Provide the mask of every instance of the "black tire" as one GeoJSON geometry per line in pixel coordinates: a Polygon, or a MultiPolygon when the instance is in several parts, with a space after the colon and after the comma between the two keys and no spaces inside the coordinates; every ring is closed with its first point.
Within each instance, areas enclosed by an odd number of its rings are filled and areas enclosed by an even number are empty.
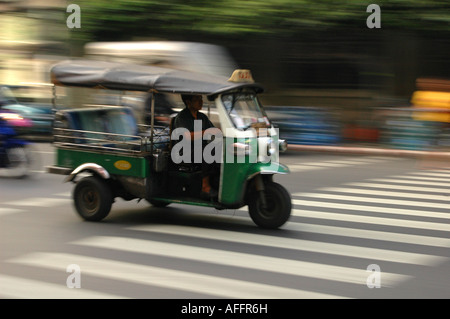
{"type": "Polygon", "coordinates": [[[266,209],[262,208],[261,196],[255,191],[251,193],[248,203],[249,211],[249,215],[255,224],[262,228],[275,229],[283,225],[289,218],[291,214],[291,210],[292,206],[290,194],[288,192],[284,187],[277,183],[271,182],[267,182],[264,187],[266,187],[264,191],[267,205],[266,209]]]}
{"type": "Polygon", "coordinates": [[[105,181],[96,176],[91,176],[81,179],[76,185],[73,194],[74,203],[77,213],[84,219],[90,221],[99,221],[106,217],[110,212],[113,200],[112,191],[105,181]]]}

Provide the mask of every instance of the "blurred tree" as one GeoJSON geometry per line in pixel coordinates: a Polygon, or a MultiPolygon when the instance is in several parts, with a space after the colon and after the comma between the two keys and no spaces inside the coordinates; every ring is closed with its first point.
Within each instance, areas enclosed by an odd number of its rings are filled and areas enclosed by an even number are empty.
{"type": "MultiPolygon", "coordinates": [[[[416,78],[424,75],[448,76],[450,67],[448,56],[450,44],[450,0],[219,0],[78,0],[81,10],[81,28],[69,30],[72,55],[81,55],[84,43],[94,41],[122,41],[160,39],[211,42],[226,45],[241,66],[252,69],[254,76],[274,92],[281,88],[338,89],[372,89],[384,90],[387,95],[393,94],[407,98],[414,89],[416,78]],[[371,12],[366,11],[370,3],[378,4],[381,9],[381,29],[367,29],[366,21],[371,12]]],[[[296,103],[337,103],[342,100],[342,105],[367,105],[372,99],[337,98],[319,99],[320,94],[313,95],[313,99],[300,99],[296,92],[289,102],[296,103]]]]}
{"type": "MultiPolygon", "coordinates": [[[[73,35],[78,40],[85,41],[100,40],[124,40],[136,37],[162,37],[189,32],[208,35],[242,36],[250,34],[275,34],[279,36],[288,36],[304,33],[311,30],[318,30],[352,28],[366,28],[367,9],[369,2],[360,0],[257,0],[217,0],[213,1],[201,0],[93,0],[79,0],[82,13],[82,28],[73,35]]],[[[382,29],[401,29],[420,32],[427,31],[450,31],[450,6],[447,0],[395,0],[383,1],[375,1],[381,8],[381,17],[382,29]]]]}

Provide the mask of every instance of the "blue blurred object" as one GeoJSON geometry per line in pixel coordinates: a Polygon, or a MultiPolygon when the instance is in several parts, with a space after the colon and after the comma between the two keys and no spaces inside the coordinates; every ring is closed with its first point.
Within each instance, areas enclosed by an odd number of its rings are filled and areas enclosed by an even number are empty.
{"type": "Polygon", "coordinates": [[[10,121],[6,120],[5,117],[0,117],[0,164],[1,172],[0,176],[16,177],[21,178],[26,176],[29,174],[32,160],[31,153],[27,147],[31,144],[28,141],[18,138],[14,128],[10,125],[10,121]],[[4,168],[8,174],[4,175],[4,168]]]}
{"type": "Polygon", "coordinates": [[[288,144],[307,145],[333,145],[338,144],[341,140],[341,127],[337,120],[332,112],[324,108],[316,107],[266,107],[266,110],[274,126],[279,129],[280,139],[286,139],[288,144]]]}
{"type": "Polygon", "coordinates": [[[20,130],[27,130],[30,126],[31,128],[32,124],[30,120],[24,118],[19,114],[13,111],[0,109],[0,120],[2,120],[6,122],[10,127],[15,129],[16,132],[20,132],[20,130]]]}
{"type": "Polygon", "coordinates": [[[442,130],[442,123],[431,121],[421,121],[412,119],[410,115],[403,116],[399,116],[387,119],[383,127],[382,142],[386,144],[391,148],[411,150],[430,150],[439,145],[439,134],[442,130]]]}

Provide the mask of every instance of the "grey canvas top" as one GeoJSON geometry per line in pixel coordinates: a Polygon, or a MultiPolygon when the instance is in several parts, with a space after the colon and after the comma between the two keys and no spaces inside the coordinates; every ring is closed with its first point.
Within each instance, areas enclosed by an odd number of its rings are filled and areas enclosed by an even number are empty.
{"type": "Polygon", "coordinates": [[[152,91],[167,93],[194,94],[202,94],[206,95],[210,98],[220,93],[246,88],[251,89],[258,93],[263,91],[263,87],[259,84],[255,83],[241,82],[231,82],[225,77],[199,73],[190,72],[158,67],[91,60],[69,60],[63,61],[53,66],[50,71],[52,84],[63,86],[73,86],[93,88],[101,88],[115,90],[152,91]]]}

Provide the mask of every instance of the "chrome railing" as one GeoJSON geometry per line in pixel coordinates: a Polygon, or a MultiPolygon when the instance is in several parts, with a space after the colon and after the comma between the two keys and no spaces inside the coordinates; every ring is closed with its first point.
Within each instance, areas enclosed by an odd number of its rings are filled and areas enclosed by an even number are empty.
{"type": "Polygon", "coordinates": [[[152,150],[164,148],[169,144],[169,134],[167,129],[159,128],[154,128],[153,135],[147,131],[142,132],[143,127],[140,127],[141,134],[137,135],[131,135],[106,132],[91,131],[60,128],[54,128],[54,137],[53,144],[57,147],[68,147],[101,152],[102,151],[138,154],[145,153],[152,153],[152,150]]]}

